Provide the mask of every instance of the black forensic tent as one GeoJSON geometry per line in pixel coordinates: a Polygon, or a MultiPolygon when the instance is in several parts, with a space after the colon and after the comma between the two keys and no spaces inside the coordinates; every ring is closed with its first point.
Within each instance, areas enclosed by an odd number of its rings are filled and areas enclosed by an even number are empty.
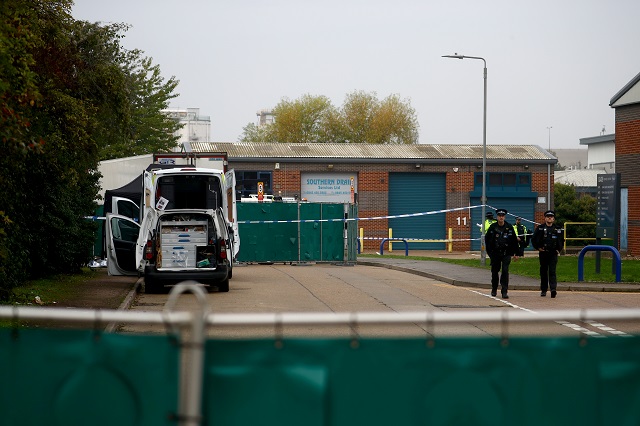
{"type": "MultiPolygon", "coordinates": [[[[104,214],[108,213],[112,213],[112,201],[113,197],[119,197],[126,198],[134,202],[140,207],[142,200],[143,172],[140,175],[122,187],[105,191],[104,202],[104,214]]],[[[161,169],[165,169],[181,167],[189,167],[184,165],[152,164],[150,164],[146,169],[146,171],[161,169]]]]}
{"type": "Polygon", "coordinates": [[[140,206],[142,194],[142,188],[143,174],[140,175],[127,184],[119,188],[105,191],[104,202],[104,214],[112,212],[112,201],[114,197],[120,197],[129,199],[140,206]]]}
{"type": "MultiPolygon", "coordinates": [[[[143,172],[140,175],[122,187],[105,191],[103,209],[101,216],[106,217],[106,213],[112,213],[112,201],[114,197],[119,197],[128,199],[135,203],[139,208],[142,204],[143,188],[143,172]]],[[[106,255],[106,242],[105,227],[100,224],[98,231],[98,235],[101,241],[96,243],[96,247],[102,246],[102,251],[98,253],[98,249],[94,249],[94,256],[104,258],[106,255]]],[[[146,169],[146,171],[161,169],[166,169],[180,167],[189,167],[184,165],[150,164],[146,169]]],[[[137,221],[143,220],[138,216],[137,221]]],[[[143,214],[141,210],[140,215],[143,214]]]]}

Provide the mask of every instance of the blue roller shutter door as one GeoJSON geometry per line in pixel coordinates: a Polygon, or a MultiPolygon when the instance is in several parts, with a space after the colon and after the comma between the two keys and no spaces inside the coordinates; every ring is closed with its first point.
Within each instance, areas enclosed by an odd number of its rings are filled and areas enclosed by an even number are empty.
{"type": "MultiPolygon", "coordinates": [[[[415,213],[438,211],[446,209],[446,175],[437,173],[389,173],[389,205],[388,210],[390,216],[415,213]]],[[[425,239],[446,239],[446,213],[441,213],[405,218],[389,218],[389,227],[393,229],[393,237],[425,239]]],[[[410,249],[419,250],[445,250],[445,243],[410,243],[410,249]]],[[[394,249],[398,249],[399,245],[394,245],[394,249]]]]}
{"type": "MultiPolygon", "coordinates": [[[[509,212],[505,220],[513,225],[515,222],[515,216],[520,216],[524,219],[522,222],[530,232],[534,226],[531,222],[534,218],[534,204],[535,200],[531,198],[498,198],[492,197],[488,199],[488,204],[496,208],[504,208],[509,212]]],[[[483,223],[481,206],[478,208],[472,209],[471,213],[472,221],[472,233],[471,238],[473,238],[471,249],[476,251],[480,251],[480,243],[479,239],[481,234],[478,224],[483,223]]],[[[471,205],[481,205],[480,198],[471,197],[471,205]]],[[[486,212],[493,211],[495,219],[495,210],[487,208],[486,212]]]]}

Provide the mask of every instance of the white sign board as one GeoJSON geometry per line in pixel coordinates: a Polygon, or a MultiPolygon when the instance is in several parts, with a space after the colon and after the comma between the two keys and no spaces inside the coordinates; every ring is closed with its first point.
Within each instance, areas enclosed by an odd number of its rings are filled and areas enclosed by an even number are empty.
{"type": "Polygon", "coordinates": [[[353,182],[354,192],[357,193],[357,173],[301,173],[301,198],[311,202],[320,202],[351,203],[352,182],[353,182]]]}

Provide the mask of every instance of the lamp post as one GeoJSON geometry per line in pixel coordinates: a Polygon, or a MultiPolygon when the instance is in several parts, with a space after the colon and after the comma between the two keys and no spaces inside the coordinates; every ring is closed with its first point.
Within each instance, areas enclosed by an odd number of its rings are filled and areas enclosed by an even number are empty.
{"type": "MultiPolygon", "coordinates": [[[[551,209],[551,166],[552,165],[548,164],[548,175],[547,196],[547,209],[551,209]]],[[[548,151],[550,155],[551,153],[551,137],[550,137],[552,126],[548,126],[550,127],[547,127],[548,133],[548,151]]]]}
{"type": "Polygon", "coordinates": [[[486,230],[484,226],[486,213],[486,136],[487,103],[487,71],[486,60],[481,57],[468,56],[464,55],[458,55],[457,53],[453,55],[443,55],[444,58],[467,59],[473,59],[482,60],[484,65],[484,97],[483,120],[483,149],[482,172],[482,197],[481,201],[482,205],[481,232],[481,264],[486,265],[486,259],[485,236],[486,230]]]}

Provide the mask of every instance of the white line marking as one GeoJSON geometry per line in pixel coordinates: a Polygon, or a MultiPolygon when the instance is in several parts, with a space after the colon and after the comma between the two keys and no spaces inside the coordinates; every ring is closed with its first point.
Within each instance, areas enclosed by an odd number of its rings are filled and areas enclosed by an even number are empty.
{"type": "MultiPolygon", "coordinates": [[[[554,321],[557,323],[572,329],[575,331],[582,333],[591,337],[606,337],[597,332],[590,330],[579,325],[575,324],[565,321],[554,321]]],[[[501,302],[511,307],[535,314],[537,312],[514,304],[508,301],[486,293],[471,289],[466,289],[472,292],[501,302]]]]}
{"type": "Polygon", "coordinates": [[[476,290],[468,289],[470,291],[475,293],[501,302],[505,304],[514,308],[522,310],[528,312],[535,313],[535,312],[526,308],[521,307],[512,303],[507,300],[497,297],[492,296],[489,294],[484,293],[476,290]]]}
{"type": "Polygon", "coordinates": [[[593,320],[587,320],[585,322],[596,328],[600,329],[600,330],[608,332],[611,334],[621,336],[630,336],[630,335],[624,332],[605,325],[605,324],[600,323],[593,320]]]}

